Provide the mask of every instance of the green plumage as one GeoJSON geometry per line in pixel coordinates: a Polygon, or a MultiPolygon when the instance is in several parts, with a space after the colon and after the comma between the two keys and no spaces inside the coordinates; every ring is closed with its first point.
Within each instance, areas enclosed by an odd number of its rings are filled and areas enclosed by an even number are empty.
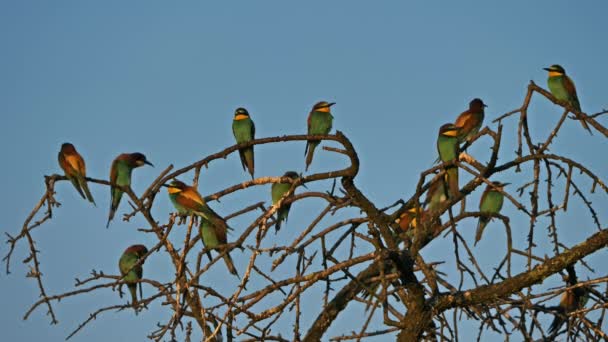
{"type": "Polygon", "coordinates": [[[437,180],[429,187],[426,198],[424,204],[429,212],[433,212],[437,210],[441,206],[443,202],[447,200],[448,195],[446,187],[447,177],[442,178],[437,180]]]}
{"type": "MultiPolygon", "coordinates": [[[[549,72],[549,76],[547,82],[550,91],[555,98],[559,100],[567,103],[577,112],[581,112],[580,102],[579,101],[574,83],[569,76],[567,76],[564,68],[556,64],[548,68],[543,68],[549,72]]],[[[591,130],[586,122],[583,120],[581,116],[577,114],[577,116],[584,128],[592,134],[591,130]]]]}
{"type": "MultiPolygon", "coordinates": [[[[502,208],[504,199],[504,195],[499,191],[507,184],[502,184],[498,182],[493,182],[494,188],[492,186],[488,185],[485,190],[480,201],[479,209],[481,213],[486,214],[498,214],[502,208]]],[[[477,227],[475,239],[475,245],[481,238],[484,230],[486,226],[491,219],[491,217],[485,216],[481,216],[477,227]]]]}
{"type": "MultiPolygon", "coordinates": [[[[201,222],[199,228],[200,236],[206,248],[211,249],[216,249],[220,245],[227,243],[227,241],[220,241],[219,235],[216,229],[221,229],[214,225],[213,225],[208,221],[201,218],[201,222]]],[[[232,260],[228,252],[223,257],[223,258],[228,269],[230,273],[240,278],[232,260]]]]}
{"type": "Polygon", "coordinates": [[[556,97],[558,100],[567,102],[571,106],[576,110],[580,112],[581,108],[576,92],[568,91],[566,85],[568,82],[572,82],[565,74],[560,76],[552,76],[548,78],[548,86],[552,95],[556,97]]]}
{"type": "MultiPolygon", "coordinates": [[[[143,263],[135,267],[134,267],[141,257],[148,253],[148,250],[142,245],[133,245],[126,249],[119,260],[119,269],[121,274],[124,278],[123,279],[126,283],[132,298],[132,304],[135,308],[138,302],[137,297],[137,281],[143,278],[143,263]]],[[[142,293],[140,284],[140,294],[142,293]]]]}
{"type": "MultiPolygon", "coordinates": [[[[452,124],[445,124],[441,126],[437,142],[437,147],[439,155],[439,159],[444,162],[458,160],[459,149],[458,128],[452,124]]],[[[448,186],[450,190],[450,195],[454,196],[459,193],[458,170],[457,166],[450,166],[446,168],[448,186]]]]}
{"type": "MultiPolygon", "coordinates": [[[[110,182],[119,186],[127,187],[131,187],[131,176],[133,169],[146,165],[154,166],[149,162],[143,154],[136,152],[137,153],[122,154],[115,158],[111,166],[110,175],[110,182]]],[[[111,203],[109,215],[106,227],[108,227],[113,218],[121,200],[123,193],[121,189],[111,185],[111,203]]]]}
{"type": "MultiPolygon", "coordinates": [[[[330,103],[323,101],[321,101],[314,106],[308,117],[308,128],[307,135],[328,135],[332,129],[333,117],[329,110],[334,103],[330,103]]],[[[306,170],[307,170],[313,159],[315,148],[319,145],[320,141],[318,140],[308,140],[305,151],[306,159],[306,170]]]]}
{"type": "MultiPolygon", "coordinates": [[[[244,108],[238,108],[235,112],[235,118],[233,121],[232,128],[235,139],[238,144],[248,142],[255,139],[255,126],[248,113],[244,108]]],[[[248,171],[253,179],[254,175],[254,149],[252,145],[250,147],[239,149],[239,153],[243,169],[248,171]]]]}
{"type": "MultiPolygon", "coordinates": [[[[292,185],[291,183],[274,183],[271,188],[272,203],[275,204],[283,197],[283,195],[289,191],[292,185]]],[[[277,232],[280,230],[282,222],[287,220],[289,212],[291,207],[291,202],[286,204],[282,204],[280,208],[277,209],[277,220],[275,228],[277,232]]],[[[283,177],[287,177],[294,180],[300,177],[295,171],[289,171],[284,174],[283,177]]]]}

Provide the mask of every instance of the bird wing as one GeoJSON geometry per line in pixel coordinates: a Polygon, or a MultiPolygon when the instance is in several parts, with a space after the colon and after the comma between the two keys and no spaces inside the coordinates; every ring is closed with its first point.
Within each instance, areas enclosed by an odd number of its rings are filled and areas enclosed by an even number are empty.
{"type": "Polygon", "coordinates": [[[110,182],[116,184],[116,182],[118,175],[118,160],[115,159],[112,164],[111,166],[110,175],[110,182]]]}
{"type": "Polygon", "coordinates": [[[481,197],[479,207],[481,211],[482,206],[484,202],[487,197],[488,194],[491,189],[488,185],[484,191],[481,197]]]}
{"type": "Polygon", "coordinates": [[[308,116],[307,121],[308,134],[310,134],[311,129],[312,117],[313,112],[311,111],[308,116]]]}
{"type": "Polygon", "coordinates": [[[176,196],[175,201],[180,205],[187,209],[198,212],[203,211],[206,206],[205,202],[198,192],[192,188],[188,188],[181,192],[176,196]]]}
{"type": "Polygon", "coordinates": [[[471,115],[470,115],[469,111],[464,111],[466,112],[462,112],[457,118],[454,124],[455,126],[460,127],[464,127],[466,123],[470,118],[471,115]]]}
{"type": "Polygon", "coordinates": [[[578,99],[575,86],[573,82],[568,76],[564,75],[563,79],[563,83],[564,87],[565,88],[567,93],[570,97],[576,99],[578,102],[578,99]]]}

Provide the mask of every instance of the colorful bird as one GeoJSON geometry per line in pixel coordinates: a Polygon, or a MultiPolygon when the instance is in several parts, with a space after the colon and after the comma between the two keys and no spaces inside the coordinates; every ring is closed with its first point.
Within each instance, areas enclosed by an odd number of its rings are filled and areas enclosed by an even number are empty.
{"type": "MultiPolygon", "coordinates": [[[[547,71],[549,76],[547,82],[550,91],[555,98],[559,100],[567,103],[578,112],[582,112],[574,83],[566,74],[565,69],[559,65],[555,64],[551,66],[543,69],[547,71]]],[[[591,133],[590,129],[586,122],[579,117],[582,126],[591,133]]]]}
{"type": "MultiPolygon", "coordinates": [[[[481,198],[479,207],[481,214],[498,214],[502,208],[504,199],[504,194],[500,191],[504,191],[504,186],[511,184],[509,183],[492,182],[492,186],[488,185],[484,191],[481,198]]],[[[481,239],[484,229],[492,217],[488,216],[481,216],[477,227],[475,241],[475,245],[481,239]]]]}
{"type": "MultiPolygon", "coordinates": [[[[248,142],[254,139],[255,133],[255,126],[253,121],[252,121],[248,112],[245,108],[237,108],[235,112],[232,127],[233,133],[236,140],[237,144],[248,142]]],[[[252,178],[254,177],[254,150],[253,146],[239,149],[239,153],[243,169],[248,170],[252,178]]]]}
{"type": "MultiPolygon", "coordinates": [[[[308,117],[307,123],[308,125],[308,135],[327,135],[331,131],[333,119],[331,112],[331,107],[336,103],[329,103],[325,101],[320,101],[314,105],[308,117]]],[[[308,140],[305,151],[306,159],[306,170],[307,170],[312,161],[315,148],[319,145],[320,141],[318,140],[308,140]]]]}
{"type": "Polygon", "coordinates": [[[418,227],[419,220],[423,219],[424,213],[420,207],[416,208],[417,207],[413,207],[404,212],[400,216],[396,221],[399,225],[402,231],[410,236],[414,232],[412,231],[418,227]]]}
{"type": "MultiPolygon", "coordinates": [[[[169,185],[165,185],[168,189],[169,196],[171,201],[179,213],[188,215],[193,214],[199,217],[201,221],[199,228],[200,236],[205,246],[209,249],[217,249],[219,246],[227,243],[227,232],[229,228],[225,220],[211,209],[195,188],[184,183],[178,180],[173,180],[169,185]]],[[[229,254],[227,252],[224,256],[224,260],[230,272],[238,277],[238,273],[229,254]]]]}
{"type": "MultiPolygon", "coordinates": [[[[142,153],[124,153],[116,157],[111,165],[110,176],[110,182],[120,186],[131,186],[131,176],[133,169],[140,167],[146,164],[152,166],[153,166],[142,153]]],[[[108,227],[113,218],[118,207],[123,194],[123,191],[119,188],[111,186],[111,204],[108,221],[106,227],[108,227]]]]}
{"type": "Polygon", "coordinates": [[[457,118],[455,122],[456,127],[461,128],[458,136],[459,144],[469,140],[478,133],[483,123],[485,113],[484,112],[484,108],[488,106],[486,106],[481,99],[475,97],[469,104],[469,109],[460,114],[457,118]]]}
{"type": "MultiPolygon", "coordinates": [[[[282,198],[284,194],[290,190],[292,184],[280,182],[281,183],[274,183],[271,188],[272,203],[275,204],[282,198]]],[[[277,219],[276,223],[275,228],[277,232],[280,230],[282,222],[287,220],[290,208],[291,208],[291,203],[284,203],[277,210],[277,219]]],[[[295,180],[299,178],[299,174],[293,171],[288,171],[282,176],[292,179],[290,180],[295,180]]]]}
{"type": "Polygon", "coordinates": [[[95,202],[91,194],[86,181],[86,168],[84,160],[71,143],[63,143],[60,151],[58,155],[59,166],[63,169],[65,176],[69,179],[83,199],[87,199],[95,205],[95,202]]]}
{"type": "MultiPolygon", "coordinates": [[[[137,244],[139,245],[132,245],[125,250],[119,260],[119,270],[131,294],[133,307],[137,307],[137,281],[143,278],[143,260],[138,266],[132,267],[137,264],[142,257],[148,253],[147,248],[143,245],[137,244]]],[[[140,282],[140,298],[142,295],[142,288],[140,282]]]]}
{"type": "MultiPolygon", "coordinates": [[[[439,155],[439,159],[444,162],[454,161],[458,160],[459,152],[459,142],[458,137],[460,133],[460,128],[450,123],[446,123],[440,127],[437,143],[437,147],[439,155]]],[[[448,186],[450,190],[450,196],[455,196],[459,193],[458,172],[458,166],[453,165],[446,168],[448,186]]]]}
{"type": "Polygon", "coordinates": [[[585,306],[589,298],[589,287],[585,286],[581,286],[573,289],[566,290],[561,296],[559,305],[556,309],[556,314],[552,322],[548,331],[551,335],[557,332],[559,329],[567,319],[567,315],[571,312],[581,309],[585,306]]]}
{"type": "Polygon", "coordinates": [[[447,181],[447,174],[444,174],[444,177],[438,179],[432,183],[427,191],[427,195],[424,202],[424,207],[426,207],[429,212],[433,212],[439,208],[448,198],[448,194],[445,185],[447,181]]]}

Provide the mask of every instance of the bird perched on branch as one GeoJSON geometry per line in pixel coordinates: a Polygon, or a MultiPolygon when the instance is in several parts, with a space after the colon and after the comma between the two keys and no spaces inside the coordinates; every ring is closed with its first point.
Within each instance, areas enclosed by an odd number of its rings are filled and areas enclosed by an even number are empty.
{"type": "MultiPolygon", "coordinates": [[[[566,73],[565,69],[561,65],[555,64],[547,68],[542,68],[548,72],[548,78],[547,82],[550,91],[555,98],[568,104],[577,112],[581,112],[581,109],[574,83],[566,73]]],[[[579,117],[582,126],[591,133],[591,131],[587,123],[583,119],[579,117]]]]}
{"type": "Polygon", "coordinates": [[[433,212],[437,210],[448,198],[448,196],[446,184],[448,181],[446,172],[442,178],[438,179],[432,183],[427,191],[427,194],[424,203],[424,205],[429,212],[433,212]]]}
{"type": "MultiPolygon", "coordinates": [[[[331,107],[336,103],[329,103],[325,101],[320,101],[314,105],[308,117],[307,123],[308,127],[308,135],[327,135],[331,131],[333,119],[331,112],[331,107]]],[[[308,140],[305,151],[306,159],[306,170],[307,170],[312,161],[315,148],[319,145],[320,141],[318,140],[308,140]]]]}
{"type": "MultiPolygon", "coordinates": [[[[133,169],[146,165],[154,166],[149,162],[143,154],[137,152],[135,153],[124,153],[115,158],[111,166],[110,175],[110,182],[117,185],[130,187],[131,183],[131,177],[133,169]]],[[[121,200],[124,191],[117,187],[111,185],[111,204],[108,221],[106,227],[108,227],[113,218],[121,200]]]]}
{"type": "MultiPolygon", "coordinates": [[[[133,307],[136,307],[138,302],[137,297],[137,281],[142,279],[143,273],[143,260],[139,265],[135,266],[143,256],[145,256],[148,252],[147,248],[143,245],[137,244],[139,245],[132,245],[125,250],[119,260],[119,269],[122,276],[127,285],[132,297],[132,303],[133,307]]],[[[140,297],[142,297],[142,290],[141,283],[139,283],[140,287],[140,297]]]]}
{"type": "Polygon", "coordinates": [[[461,129],[458,135],[459,143],[468,142],[471,138],[477,134],[482,126],[485,114],[483,109],[488,106],[485,105],[481,99],[476,98],[469,102],[469,109],[460,114],[457,118],[455,122],[455,126],[461,129]]]}
{"type": "Polygon", "coordinates": [[[86,168],[84,160],[71,143],[63,143],[60,151],[58,155],[58,161],[66,176],[71,182],[83,199],[86,199],[95,205],[95,202],[90,192],[86,179],[86,168]]]}
{"type": "MultiPolygon", "coordinates": [[[[484,191],[481,198],[479,207],[481,214],[498,214],[502,208],[504,199],[504,194],[500,191],[504,191],[504,186],[511,184],[509,183],[492,182],[492,186],[488,185],[484,191]]],[[[475,244],[477,244],[481,238],[485,227],[492,218],[489,216],[480,216],[478,224],[475,239],[475,244]]]]}
{"type": "MultiPolygon", "coordinates": [[[[278,183],[274,183],[271,188],[271,193],[272,201],[273,205],[277,203],[283,196],[286,193],[291,189],[292,183],[285,183],[282,182],[278,183]]],[[[291,207],[291,203],[283,203],[277,210],[277,219],[276,223],[275,228],[277,232],[280,230],[282,222],[287,220],[289,212],[291,207]]],[[[300,175],[294,171],[288,171],[282,176],[289,178],[293,180],[300,178],[300,175]]]]}
{"type": "MultiPolygon", "coordinates": [[[[195,188],[184,183],[178,180],[174,180],[169,184],[164,186],[168,188],[169,197],[171,201],[180,214],[193,214],[199,217],[201,221],[199,228],[200,236],[205,246],[209,249],[217,249],[219,246],[227,243],[227,233],[229,228],[225,220],[211,209],[195,188]]],[[[224,253],[224,260],[230,272],[239,278],[238,273],[229,254],[230,253],[224,253]]]]}
{"type": "MultiPolygon", "coordinates": [[[[237,144],[248,142],[255,139],[255,126],[253,121],[252,121],[248,112],[245,108],[236,108],[232,125],[233,134],[236,140],[237,144]]],[[[248,171],[253,179],[254,175],[254,149],[253,145],[248,147],[239,149],[239,153],[243,169],[248,171]]]]}
{"type": "Polygon", "coordinates": [[[552,334],[556,333],[563,324],[568,319],[567,315],[571,312],[575,311],[584,307],[589,299],[589,289],[584,286],[568,290],[566,290],[561,296],[559,305],[556,309],[556,314],[547,333],[552,334]]]}
{"type": "MultiPolygon", "coordinates": [[[[459,142],[458,138],[461,129],[453,124],[447,123],[440,127],[437,143],[437,147],[439,155],[439,159],[444,162],[457,161],[459,154],[459,142]]],[[[455,196],[459,193],[458,174],[458,167],[454,165],[446,167],[448,188],[450,196],[455,196]]]]}

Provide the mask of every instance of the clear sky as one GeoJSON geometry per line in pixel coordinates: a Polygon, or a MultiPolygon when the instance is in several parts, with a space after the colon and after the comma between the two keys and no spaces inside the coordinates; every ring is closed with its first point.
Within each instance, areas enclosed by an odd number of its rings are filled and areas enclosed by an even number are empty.
{"type": "MultiPolygon", "coordinates": [[[[306,132],[306,115],[314,103],[322,99],[336,102],[334,128],[345,132],[357,148],[362,165],[356,184],[381,207],[412,194],[420,172],[430,166],[435,158],[435,139],[440,124],[454,120],[474,96],[487,102],[486,123],[521,104],[530,79],[545,87],[546,74],[542,68],[555,63],[563,65],[576,82],[583,110],[592,114],[608,106],[605,82],[607,49],[605,19],[608,7],[605,1],[460,1],[380,2],[358,1],[304,1],[172,2],[148,1],[0,1],[0,146],[5,163],[0,172],[5,188],[0,231],[15,234],[44,190],[43,175],[59,172],[56,156],[62,142],[71,141],[85,158],[90,177],[106,178],[113,158],[121,152],[144,152],[157,167],[135,170],[134,191],[141,192],[168,164],[183,166],[234,143],[230,126],[235,107],[247,107],[256,123],[258,137],[306,132]]],[[[117,221],[106,231],[109,190],[92,185],[98,207],[83,202],[65,181],[57,186],[57,198],[62,204],[52,221],[35,232],[48,291],[52,294],[71,288],[76,277],[83,278],[93,269],[116,273],[117,258],[126,246],[138,242],[151,245],[154,240],[135,231],[144,221],[128,224],[117,221]]],[[[26,245],[20,244],[9,275],[0,275],[0,326],[7,341],[61,340],[100,303],[121,303],[114,291],[62,301],[56,308],[60,325],[51,327],[43,309],[38,311],[27,321],[21,321],[25,310],[39,297],[34,281],[24,278],[27,268],[19,262],[26,256],[26,245]]],[[[141,340],[168,314],[157,306],[135,317],[132,312],[105,314],[72,340],[76,341],[141,340]]],[[[574,157],[606,179],[608,163],[606,138],[586,134],[577,122],[568,120],[551,151],[574,157]]],[[[256,176],[280,175],[287,169],[304,170],[303,143],[259,148],[256,153],[256,176]]],[[[200,191],[207,194],[247,179],[235,154],[204,171],[200,191]]],[[[537,97],[530,123],[534,132],[545,133],[562,111],[537,97]]],[[[223,215],[258,200],[269,200],[269,186],[212,204],[223,215]]],[[[593,232],[589,216],[566,217],[563,239],[571,245],[593,232]]],[[[339,165],[327,151],[318,151],[311,172],[339,165]]],[[[482,258],[494,255],[491,240],[505,237],[497,230],[476,250],[482,258]]],[[[164,261],[159,257],[146,263],[145,275],[162,277],[164,261]]],[[[163,195],[156,203],[155,214],[162,219],[172,208],[163,195]]],[[[295,206],[287,229],[308,217],[295,206]]],[[[436,249],[425,256],[435,261],[453,258],[436,249]]],[[[348,319],[341,319],[335,331],[350,332],[348,319]]],[[[475,222],[460,225],[472,240],[475,222]]],[[[605,193],[590,197],[606,209],[605,193]]],[[[481,142],[469,152],[483,154],[488,152],[481,142]]],[[[500,160],[513,158],[512,149],[504,148],[500,160]]],[[[596,276],[606,274],[607,267],[596,264],[596,276]]],[[[514,117],[505,128],[514,138],[514,117]]],[[[513,205],[505,205],[505,214],[514,213],[513,205]]],[[[473,337],[478,332],[463,330],[463,336],[473,337]]],[[[500,180],[519,181],[511,173],[500,180]]],[[[218,272],[216,282],[228,278],[218,272]]],[[[235,256],[244,265],[246,255],[235,256]]],[[[599,213],[604,222],[608,217],[605,211],[599,213]]],[[[517,232],[528,232],[526,224],[517,232]]],[[[479,193],[469,202],[476,204],[479,193]]]]}

